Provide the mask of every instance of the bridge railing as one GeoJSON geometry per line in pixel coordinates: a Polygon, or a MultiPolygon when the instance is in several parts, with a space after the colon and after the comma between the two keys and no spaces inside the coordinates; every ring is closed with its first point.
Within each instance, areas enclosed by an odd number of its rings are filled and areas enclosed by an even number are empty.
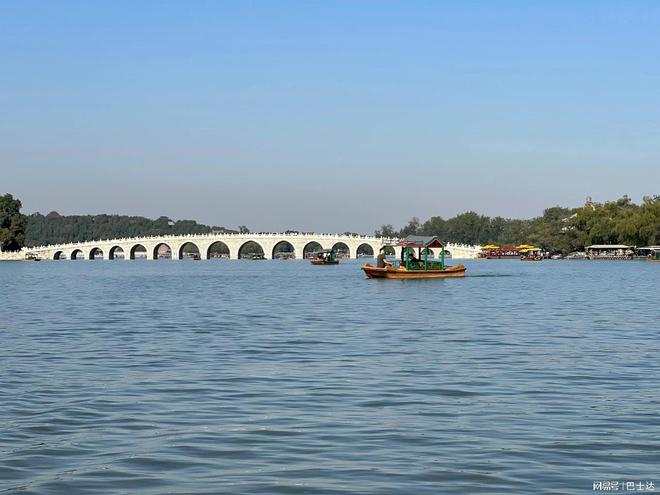
{"type": "MultiPolygon", "coordinates": [[[[66,248],[86,246],[98,243],[118,243],[174,239],[189,239],[193,238],[197,239],[222,238],[288,238],[293,237],[310,239],[327,238],[351,240],[358,239],[368,241],[373,241],[389,243],[394,243],[399,240],[395,238],[386,238],[364,235],[354,235],[332,234],[321,233],[317,234],[303,233],[305,234],[288,233],[266,233],[261,232],[257,233],[243,234],[237,233],[215,234],[210,233],[206,234],[180,234],[153,236],[143,236],[127,238],[119,238],[72,242],[68,243],[34,246],[21,248],[21,251],[40,249],[66,248]]],[[[461,243],[452,243],[450,242],[445,245],[469,249],[480,249],[480,246],[461,243]]]]}
{"type": "Polygon", "coordinates": [[[313,240],[318,239],[326,239],[330,238],[340,240],[360,240],[376,242],[393,243],[398,241],[398,239],[392,238],[387,238],[365,235],[328,234],[324,233],[317,234],[311,233],[278,233],[261,232],[257,233],[248,233],[244,234],[238,233],[212,234],[214,233],[198,234],[182,234],[147,236],[143,236],[128,238],[100,239],[101,240],[82,241],[58,244],[35,246],[22,249],[27,250],[41,250],[64,249],[80,247],[91,247],[95,244],[106,243],[119,243],[161,240],[202,239],[217,238],[217,239],[230,238],[264,239],[285,238],[293,237],[313,240]]]}

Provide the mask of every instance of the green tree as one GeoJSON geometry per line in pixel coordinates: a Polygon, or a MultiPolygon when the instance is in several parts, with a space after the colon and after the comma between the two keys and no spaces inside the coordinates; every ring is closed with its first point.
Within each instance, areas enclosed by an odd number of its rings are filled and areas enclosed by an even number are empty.
{"type": "Polygon", "coordinates": [[[0,197],[0,247],[2,251],[13,251],[18,250],[24,246],[25,238],[25,230],[27,222],[27,217],[19,212],[22,206],[20,199],[16,199],[10,194],[6,194],[0,197]]]}
{"type": "MultiPolygon", "coordinates": [[[[540,217],[529,219],[507,219],[500,217],[491,218],[472,212],[463,213],[448,219],[437,216],[432,217],[422,224],[415,217],[397,233],[400,238],[410,234],[434,235],[443,240],[471,244],[481,244],[516,245],[522,243],[531,243],[539,245],[548,251],[567,253],[582,249],[591,244],[625,244],[633,246],[653,245],[660,243],[660,195],[651,197],[645,197],[641,205],[637,205],[627,196],[603,204],[595,203],[588,199],[584,206],[577,208],[566,208],[558,206],[547,208],[540,217]]],[[[381,232],[387,227],[390,231],[394,231],[391,225],[381,227],[381,232]]]]}
{"type": "Polygon", "coordinates": [[[29,216],[25,234],[25,241],[27,245],[36,245],[83,241],[87,240],[159,235],[188,234],[202,234],[219,230],[230,233],[237,231],[200,224],[192,220],[173,221],[164,215],[155,220],[136,216],[105,215],[63,216],[54,211],[45,216],[38,213],[29,216]]]}
{"type": "Polygon", "coordinates": [[[410,235],[419,235],[421,228],[421,223],[419,218],[413,217],[408,223],[407,225],[400,230],[399,235],[400,237],[404,238],[410,235]]]}
{"type": "Polygon", "coordinates": [[[386,237],[388,238],[397,237],[398,235],[394,228],[391,224],[386,224],[379,227],[381,228],[375,231],[375,235],[378,237],[386,237]]]}

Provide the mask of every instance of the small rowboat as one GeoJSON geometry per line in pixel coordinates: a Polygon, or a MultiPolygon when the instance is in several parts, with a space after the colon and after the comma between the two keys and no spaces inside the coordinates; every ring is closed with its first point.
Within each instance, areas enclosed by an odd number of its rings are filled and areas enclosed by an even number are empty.
{"type": "Polygon", "coordinates": [[[309,260],[312,265],[336,265],[340,263],[336,258],[336,253],[331,249],[326,249],[316,252],[318,253],[313,253],[313,257],[309,260]]]}
{"type": "Polygon", "coordinates": [[[313,265],[335,265],[339,264],[339,261],[335,259],[333,260],[317,259],[313,259],[309,262],[313,265]]]}
{"type": "Polygon", "coordinates": [[[387,266],[383,268],[375,267],[369,264],[364,264],[362,268],[368,278],[408,279],[437,278],[459,278],[465,276],[466,269],[464,265],[448,266],[442,269],[407,269],[404,267],[399,267],[387,266]]]}

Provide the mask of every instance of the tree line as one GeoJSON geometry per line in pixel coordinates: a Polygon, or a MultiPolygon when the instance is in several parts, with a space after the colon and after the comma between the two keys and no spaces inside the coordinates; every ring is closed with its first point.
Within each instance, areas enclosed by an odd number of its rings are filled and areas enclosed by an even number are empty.
{"type": "MultiPolygon", "coordinates": [[[[643,197],[641,204],[636,204],[627,196],[603,203],[596,203],[588,199],[584,206],[576,208],[552,207],[545,210],[541,216],[530,219],[509,219],[501,217],[490,217],[471,211],[446,219],[436,215],[423,222],[414,217],[398,231],[391,225],[383,225],[375,234],[390,237],[405,237],[409,235],[434,235],[443,240],[474,245],[496,244],[500,245],[537,244],[549,251],[565,253],[582,250],[590,244],[623,244],[635,246],[660,245],[660,196],[643,197]]],[[[76,215],[64,216],[54,212],[44,215],[37,213],[27,216],[20,213],[21,201],[9,194],[0,197],[0,248],[5,251],[16,250],[22,247],[100,239],[161,235],[205,234],[214,232],[233,233],[249,233],[247,226],[240,226],[237,231],[221,227],[204,225],[192,220],[173,221],[164,215],[155,220],[138,216],[110,215],[76,215]]]]}
{"type": "Polygon", "coordinates": [[[627,195],[615,201],[595,203],[589,197],[584,206],[576,208],[552,207],[545,210],[541,216],[530,219],[508,219],[500,217],[490,217],[471,211],[446,219],[439,216],[431,217],[423,223],[415,216],[397,232],[392,225],[383,225],[375,234],[390,237],[405,237],[409,235],[434,235],[443,240],[474,245],[495,244],[499,245],[536,244],[551,252],[567,253],[582,250],[591,244],[624,244],[638,247],[660,244],[660,195],[644,197],[641,204],[635,204],[627,195]]]}
{"type": "MultiPolygon", "coordinates": [[[[205,234],[213,232],[234,233],[239,231],[216,226],[210,226],[198,223],[193,220],[182,220],[174,221],[167,217],[162,216],[155,220],[139,216],[109,215],[105,214],[93,215],[71,215],[63,216],[56,212],[52,212],[46,215],[36,213],[28,216],[25,231],[25,244],[29,246],[65,243],[96,239],[107,239],[129,237],[166,235],[205,234]]],[[[247,230],[243,225],[240,230],[247,230]]]]}

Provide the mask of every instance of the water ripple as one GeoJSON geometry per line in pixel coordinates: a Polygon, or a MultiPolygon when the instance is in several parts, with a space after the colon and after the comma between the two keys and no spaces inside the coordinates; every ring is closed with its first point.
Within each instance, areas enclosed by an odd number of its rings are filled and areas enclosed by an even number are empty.
{"type": "Polygon", "coordinates": [[[346,262],[323,272],[305,262],[212,262],[0,263],[0,277],[11,290],[4,297],[0,324],[0,493],[43,494],[296,494],[587,493],[593,480],[655,480],[660,459],[659,336],[660,308],[647,294],[656,293],[660,272],[648,263],[547,262],[531,264],[506,261],[467,262],[470,277],[460,280],[383,282],[364,279],[356,263],[346,262]]]}

